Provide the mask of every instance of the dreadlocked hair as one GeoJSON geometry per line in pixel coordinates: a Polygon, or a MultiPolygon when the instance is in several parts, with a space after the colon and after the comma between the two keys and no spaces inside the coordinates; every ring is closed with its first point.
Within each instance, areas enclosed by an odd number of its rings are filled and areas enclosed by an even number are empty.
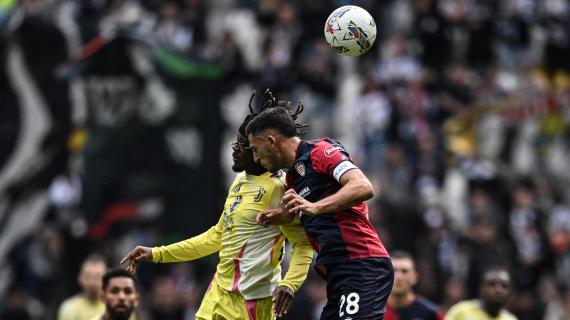
{"type": "MultiPolygon", "coordinates": [[[[252,103],[256,94],[255,90],[251,95],[248,106],[250,113],[248,114],[239,128],[239,133],[246,136],[246,128],[251,120],[268,109],[278,108],[284,110],[289,117],[295,122],[300,114],[304,111],[304,105],[299,101],[293,110],[291,101],[282,101],[284,100],[277,101],[270,89],[266,89],[263,96],[263,102],[257,113],[254,109],[252,103]]],[[[299,136],[308,132],[304,128],[308,127],[308,124],[299,124],[295,123],[295,135],[299,136]]]]}

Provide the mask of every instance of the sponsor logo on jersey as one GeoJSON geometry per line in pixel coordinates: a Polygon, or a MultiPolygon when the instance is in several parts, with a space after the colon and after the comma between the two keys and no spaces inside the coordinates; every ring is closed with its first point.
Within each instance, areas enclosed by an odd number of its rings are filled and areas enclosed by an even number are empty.
{"type": "Polygon", "coordinates": [[[298,172],[300,176],[304,176],[306,172],[305,171],[305,167],[303,162],[298,162],[295,164],[295,168],[297,172],[298,172]]]}
{"type": "Polygon", "coordinates": [[[299,191],[299,195],[304,198],[309,194],[310,194],[310,189],[309,187],[305,187],[300,193],[299,191]]]}
{"type": "Polygon", "coordinates": [[[344,151],[343,147],[339,145],[329,145],[324,149],[324,153],[325,157],[332,157],[338,153],[340,151],[344,151]]]}

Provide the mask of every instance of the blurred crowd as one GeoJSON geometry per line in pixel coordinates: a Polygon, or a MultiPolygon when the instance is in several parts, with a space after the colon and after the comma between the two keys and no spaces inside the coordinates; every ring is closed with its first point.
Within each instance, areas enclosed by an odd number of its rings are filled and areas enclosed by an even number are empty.
{"type": "MultiPolygon", "coordinates": [[[[70,34],[70,22],[86,27],[77,38],[111,37],[118,29],[127,30],[131,38],[153,48],[167,48],[181,56],[219,65],[223,84],[220,108],[227,126],[224,141],[219,147],[226,182],[231,179],[229,145],[244,114],[251,90],[270,88],[278,99],[301,100],[306,109],[299,121],[311,124],[305,138],[329,136],[342,141],[357,163],[373,181],[378,195],[370,203],[370,216],[388,250],[404,250],[414,255],[420,278],[415,290],[445,309],[463,299],[476,297],[483,272],[489,266],[505,267],[513,276],[514,294],[507,308],[521,319],[570,319],[570,171],[567,167],[570,159],[570,0],[359,0],[313,0],[309,1],[253,0],[80,0],[18,1],[22,17],[10,16],[11,22],[33,16],[70,34]],[[378,37],[371,51],[358,59],[339,56],[323,41],[324,21],[335,8],[348,3],[367,8],[378,24],[378,37]]],[[[50,212],[33,232],[15,244],[5,257],[0,257],[0,319],[54,319],[61,301],[79,291],[77,278],[82,260],[93,252],[103,255],[111,266],[135,244],[153,246],[181,239],[167,230],[149,224],[124,224],[110,236],[95,240],[86,233],[90,220],[82,217],[80,203],[86,192],[81,186],[81,161],[82,155],[80,147],[49,186],[50,212]]],[[[171,265],[146,265],[139,268],[142,297],[138,319],[191,319],[213,274],[216,257],[196,262],[171,265]]],[[[326,297],[324,283],[312,270],[287,319],[317,319],[326,297]]],[[[219,191],[220,202],[208,204],[211,222],[217,220],[225,192],[219,191]]],[[[80,53],[80,45],[69,43],[71,57],[80,53]]],[[[8,27],[2,31],[0,51],[5,49],[8,27]]],[[[8,18],[0,15],[0,26],[8,18]]]]}

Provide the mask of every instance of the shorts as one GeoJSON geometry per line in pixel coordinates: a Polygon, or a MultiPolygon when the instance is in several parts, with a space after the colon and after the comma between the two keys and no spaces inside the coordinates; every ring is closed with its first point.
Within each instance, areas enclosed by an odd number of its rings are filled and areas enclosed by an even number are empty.
{"type": "Polygon", "coordinates": [[[252,300],[245,300],[239,292],[231,292],[219,287],[216,280],[214,278],[205,294],[199,309],[196,314],[195,320],[274,320],[275,316],[272,310],[272,297],[252,300]]]}
{"type": "Polygon", "coordinates": [[[339,264],[331,265],[326,265],[327,273],[326,277],[327,283],[327,303],[323,309],[320,320],[380,320],[384,319],[385,310],[388,297],[391,291],[394,279],[394,274],[392,264],[390,258],[367,258],[363,259],[353,260],[339,264]]]}

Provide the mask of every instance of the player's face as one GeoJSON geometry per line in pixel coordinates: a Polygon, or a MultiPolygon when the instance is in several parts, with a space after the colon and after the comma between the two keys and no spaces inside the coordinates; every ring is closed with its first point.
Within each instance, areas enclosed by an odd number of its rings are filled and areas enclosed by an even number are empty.
{"type": "Polygon", "coordinates": [[[275,143],[276,142],[275,138],[269,135],[257,135],[249,134],[248,138],[250,147],[253,153],[253,157],[256,162],[258,162],[265,168],[271,172],[275,172],[283,167],[279,166],[278,155],[279,151],[275,143]]]}
{"type": "Polygon", "coordinates": [[[484,302],[491,305],[499,306],[503,306],[507,301],[511,293],[510,278],[509,274],[505,271],[498,270],[489,272],[485,275],[481,289],[481,297],[484,302]]]}
{"type": "Polygon", "coordinates": [[[253,154],[249,145],[247,138],[239,134],[238,133],[237,140],[232,145],[232,156],[233,162],[232,169],[234,172],[249,171],[256,171],[263,170],[260,164],[255,161],[254,160],[253,154]]]}
{"type": "Polygon", "coordinates": [[[417,273],[414,264],[412,260],[407,258],[400,259],[392,259],[392,262],[394,270],[394,282],[392,292],[392,294],[399,295],[405,295],[411,292],[414,286],[417,282],[417,273]]]}
{"type": "Polygon", "coordinates": [[[247,140],[242,137],[239,133],[237,136],[236,142],[232,143],[232,158],[233,162],[232,169],[235,172],[240,172],[244,170],[244,162],[249,154],[252,159],[251,152],[247,140]]]}
{"type": "Polygon", "coordinates": [[[102,279],[106,269],[105,265],[101,262],[87,262],[82,266],[79,277],[79,282],[85,294],[88,298],[93,300],[97,298],[101,291],[102,284],[102,279]]]}
{"type": "Polygon", "coordinates": [[[127,320],[131,315],[139,301],[139,297],[132,279],[128,277],[115,277],[110,279],[108,286],[102,295],[102,299],[106,306],[107,312],[111,315],[113,320],[127,320]]]}

